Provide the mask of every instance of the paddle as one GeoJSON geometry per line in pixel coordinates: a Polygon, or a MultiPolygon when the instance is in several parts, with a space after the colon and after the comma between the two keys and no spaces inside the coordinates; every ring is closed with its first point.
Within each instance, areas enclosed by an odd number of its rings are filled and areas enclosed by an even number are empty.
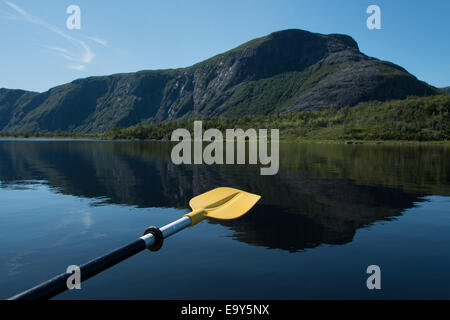
{"type": "MultiPolygon", "coordinates": [[[[221,187],[207,192],[191,199],[190,204],[193,211],[180,219],[169,224],[159,229],[155,227],[151,227],[146,230],[144,235],[137,240],[123,247],[119,248],[80,267],[81,282],[86,280],[126,259],[140,252],[145,249],[156,251],[160,249],[164,239],[184,229],[189,226],[193,226],[206,218],[228,220],[240,217],[253,207],[260,198],[260,196],[242,191],[234,188],[221,187]]],[[[57,276],[52,279],[13,297],[9,300],[35,300],[48,299],[68,290],[67,281],[71,274],[65,273],[57,276]]]]}

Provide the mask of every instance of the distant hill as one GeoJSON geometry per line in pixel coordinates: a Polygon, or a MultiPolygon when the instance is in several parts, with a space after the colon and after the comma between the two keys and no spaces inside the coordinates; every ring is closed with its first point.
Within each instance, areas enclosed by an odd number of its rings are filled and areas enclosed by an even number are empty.
{"type": "Polygon", "coordinates": [[[439,90],[444,93],[450,94],[450,86],[448,87],[440,88],[439,90]]]}
{"type": "Polygon", "coordinates": [[[234,49],[187,68],[149,71],[81,79],[51,89],[43,93],[29,92],[20,90],[0,89],[0,131],[11,132],[53,131],[58,129],[80,132],[102,132],[115,126],[123,126],[198,116],[237,116],[257,114],[285,113],[302,110],[316,110],[354,105],[363,101],[401,99],[411,95],[420,96],[438,94],[439,90],[419,80],[401,67],[392,63],[369,57],[360,52],[357,44],[350,36],[335,34],[325,35],[299,30],[284,30],[247,42],[234,49]]]}

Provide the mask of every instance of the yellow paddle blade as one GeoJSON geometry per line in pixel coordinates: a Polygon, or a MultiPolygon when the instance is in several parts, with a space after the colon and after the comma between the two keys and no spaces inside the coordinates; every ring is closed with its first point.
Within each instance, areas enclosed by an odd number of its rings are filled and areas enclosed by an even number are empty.
{"type": "Polygon", "coordinates": [[[220,187],[195,197],[191,199],[189,204],[194,211],[186,216],[190,217],[194,225],[206,217],[211,218],[225,220],[234,219],[243,215],[251,209],[259,200],[261,196],[236,189],[227,187],[220,187]]]}

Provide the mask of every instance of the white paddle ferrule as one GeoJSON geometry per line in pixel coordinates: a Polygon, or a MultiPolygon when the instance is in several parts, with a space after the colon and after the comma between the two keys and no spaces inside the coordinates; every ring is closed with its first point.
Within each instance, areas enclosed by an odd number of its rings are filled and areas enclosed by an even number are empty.
{"type": "MultiPolygon", "coordinates": [[[[185,216],[186,217],[184,217],[164,226],[164,227],[160,228],[161,231],[163,235],[164,239],[182,230],[191,225],[191,220],[190,218],[185,216]]],[[[150,248],[155,242],[156,239],[152,233],[149,233],[139,238],[141,239],[145,242],[146,246],[146,248],[150,248]]]]}

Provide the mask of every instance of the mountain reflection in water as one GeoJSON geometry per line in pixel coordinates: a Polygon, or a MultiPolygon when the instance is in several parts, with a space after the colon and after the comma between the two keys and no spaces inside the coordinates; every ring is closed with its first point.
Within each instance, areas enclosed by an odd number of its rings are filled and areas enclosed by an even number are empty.
{"type": "Polygon", "coordinates": [[[262,200],[250,213],[234,221],[209,221],[229,227],[233,231],[233,239],[253,245],[282,249],[293,252],[326,244],[342,244],[351,242],[357,229],[380,220],[390,220],[421,200],[424,195],[450,195],[449,148],[444,146],[396,146],[301,144],[280,144],[280,170],[277,176],[260,176],[260,166],[240,165],[188,165],[174,166],[170,159],[171,144],[162,142],[54,141],[0,141],[0,179],[3,187],[29,181],[43,181],[60,193],[89,198],[101,198],[107,203],[130,205],[142,208],[155,207],[188,208],[189,198],[219,186],[230,186],[262,195],[262,200]]]}

